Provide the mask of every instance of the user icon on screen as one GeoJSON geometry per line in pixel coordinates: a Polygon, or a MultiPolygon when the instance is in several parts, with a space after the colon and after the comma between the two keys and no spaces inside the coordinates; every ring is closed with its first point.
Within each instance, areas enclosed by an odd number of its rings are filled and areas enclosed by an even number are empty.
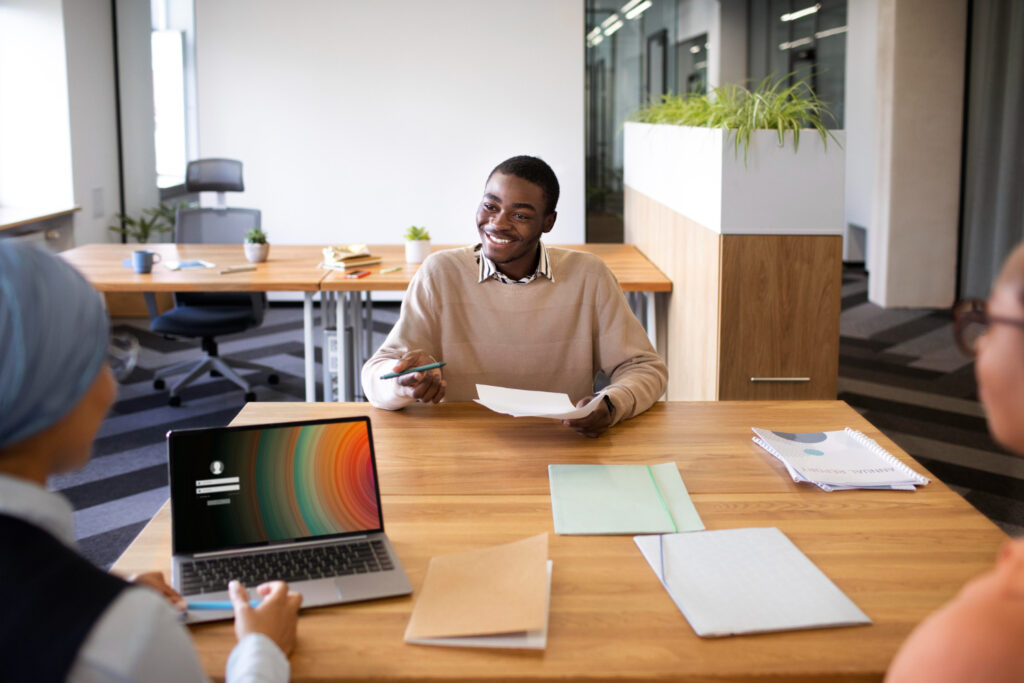
{"type": "Polygon", "coordinates": [[[220,475],[224,470],[224,464],[220,461],[214,460],[210,465],[210,469],[213,475],[220,475]]]}

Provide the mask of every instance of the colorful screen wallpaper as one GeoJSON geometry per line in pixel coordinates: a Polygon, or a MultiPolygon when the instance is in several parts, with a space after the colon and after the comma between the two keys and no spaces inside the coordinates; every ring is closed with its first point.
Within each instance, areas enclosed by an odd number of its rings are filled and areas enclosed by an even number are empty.
{"type": "Polygon", "coordinates": [[[368,423],[359,420],[308,425],[265,427],[247,430],[180,432],[171,435],[174,539],[175,553],[191,553],[313,536],[380,530],[382,526],[376,488],[368,423]]]}

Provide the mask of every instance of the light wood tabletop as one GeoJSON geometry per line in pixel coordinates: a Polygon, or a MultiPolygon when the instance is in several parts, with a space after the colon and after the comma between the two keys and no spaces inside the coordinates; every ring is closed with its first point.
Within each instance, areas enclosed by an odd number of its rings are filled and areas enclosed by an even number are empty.
{"type": "Polygon", "coordinates": [[[289,291],[314,292],[320,290],[320,283],[326,272],[318,267],[322,258],[321,247],[298,245],[271,245],[267,262],[252,264],[247,263],[241,244],[144,244],[95,243],[83,245],[61,252],[61,256],[78,269],[98,290],[106,292],[222,291],[289,291]],[[148,249],[159,254],[162,261],[154,265],[151,274],[139,274],[122,263],[137,249],[148,249]],[[166,266],[166,262],[199,259],[215,264],[215,268],[198,268],[173,271],[166,266]],[[221,274],[225,267],[255,265],[255,270],[221,274]]]}
{"type": "MultiPolygon", "coordinates": [[[[548,531],[553,571],[548,648],[543,653],[412,646],[402,639],[416,596],[310,610],[300,617],[298,645],[291,659],[293,680],[564,680],[611,679],[694,681],[792,680],[813,681],[877,681],[913,626],[956,593],[965,581],[991,567],[1006,535],[938,480],[915,492],[871,491],[826,492],[792,482],[776,460],[750,443],[752,425],[799,432],[851,426],[865,432],[919,472],[927,472],[843,402],[665,403],[595,439],[582,438],[554,421],[497,415],[476,404],[417,405],[398,412],[378,411],[365,404],[248,403],[232,424],[250,424],[365,414],[371,416],[386,530],[417,591],[431,556],[483,547],[548,531]],[[675,460],[707,529],[777,526],[874,621],[873,625],[714,639],[698,639],[627,536],[579,537],[554,535],[546,472],[548,463],[653,463],[675,460]]],[[[170,569],[170,520],[166,505],[113,567],[122,572],[170,569]]],[[[193,627],[193,634],[206,672],[220,678],[235,638],[230,622],[193,627]]]]}
{"type": "MultiPolygon", "coordinates": [[[[596,254],[606,263],[615,275],[623,291],[668,292],[672,291],[672,283],[648,258],[633,245],[625,244],[595,244],[551,245],[596,254]]],[[[404,291],[420,266],[405,263],[404,245],[368,245],[371,255],[382,256],[382,261],[379,265],[367,267],[371,274],[360,279],[347,278],[343,272],[333,271],[322,281],[322,289],[326,291],[404,291]],[[401,270],[385,273],[380,272],[399,266],[401,270]]],[[[466,245],[431,245],[431,253],[454,248],[466,245]]]]}

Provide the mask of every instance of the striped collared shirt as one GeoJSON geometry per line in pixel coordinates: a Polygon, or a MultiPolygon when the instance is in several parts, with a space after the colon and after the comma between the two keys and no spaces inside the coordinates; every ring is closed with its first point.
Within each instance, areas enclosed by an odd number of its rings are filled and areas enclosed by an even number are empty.
{"type": "Polygon", "coordinates": [[[553,282],[554,280],[546,247],[543,242],[539,242],[540,257],[537,268],[533,274],[518,280],[513,280],[499,271],[495,263],[483,254],[481,243],[475,247],[479,269],[478,284],[492,278],[504,284],[528,284],[540,276],[546,277],[553,282]]]}

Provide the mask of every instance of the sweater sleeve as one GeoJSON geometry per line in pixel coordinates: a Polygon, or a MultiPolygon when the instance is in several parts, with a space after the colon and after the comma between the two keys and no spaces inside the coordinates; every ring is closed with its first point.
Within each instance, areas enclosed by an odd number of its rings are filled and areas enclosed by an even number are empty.
{"type": "Polygon", "coordinates": [[[414,402],[414,399],[399,395],[396,390],[398,385],[394,379],[382,380],[381,376],[391,371],[400,358],[409,350],[421,349],[439,361],[440,347],[439,312],[435,307],[435,296],[431,286],[433,272],[437,263],[436,258],[430,257],[425,261],[411,281],[402,304],[399,319],[382,345],[364,365],[361,372],[361,380],[364,394],[373,407],[390,410],[398,410],[414,402]]]}
{"type": "Polygon", "coordinates": [[[665,392],[667,385],[667,367],[650,342],[642,326],[628,305],[625,296],[611,271],[602,264],[602,273],[598,284],[595,304],[597,308],[596,321],[598,328],[594,333],[595,355],[601,368],[611,378],[611,384],[603,390],[614,405],[613,424],[640,414],[652,406],[665,392]]]}

